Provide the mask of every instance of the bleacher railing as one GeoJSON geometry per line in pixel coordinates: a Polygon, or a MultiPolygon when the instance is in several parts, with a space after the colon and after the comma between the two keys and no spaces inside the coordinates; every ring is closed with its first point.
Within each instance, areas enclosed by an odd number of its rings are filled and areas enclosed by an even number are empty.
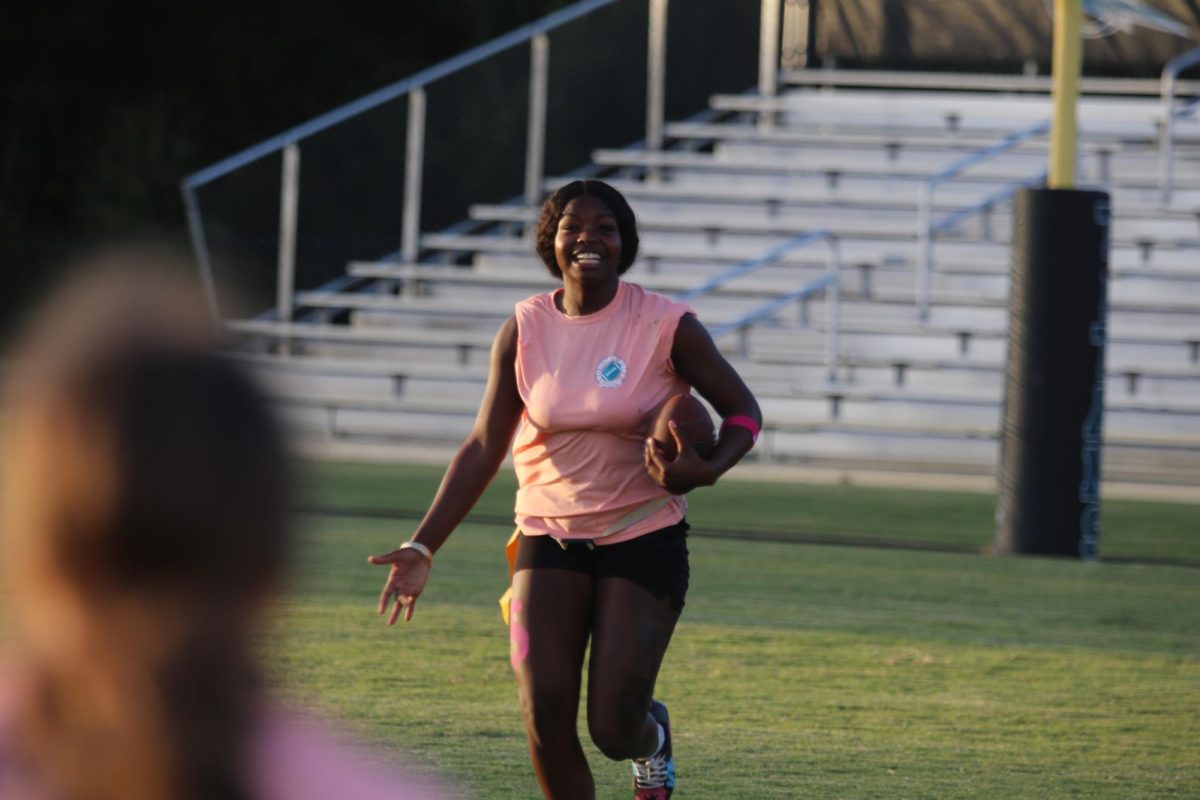
{"type": "Polygon", "coordinates": [[[774,92],[782,0],[690,0],[669,5],[667,0],[585,0],[307,122],[184,178],[181,187],[195,254],[217,313],[213,283],[232,284],[253,306],[273,308],[276,319],[291,319],[293,292],[347,280],[342,270],[350,260],[400,256],[406,263],[419,259],[421,230],[444,230],[465,219],[470,203],[507,201],[522,193],[528,205],[541,201],[543,176],[576,172],[596,148],[642,141],[651,149],[663,146],[663,120],[695,114],[716,93],[743,91],[756,82],[774,92]],[[760,42],[773,41],[768,58],[760,59],[760,42]]]}
{"type": "Polygon", "coordinates": [[[827,380],[836,384],[840,362],[839,336],[840,318],[840,276],[842,263],[839,240],[833,232],[823,229],[795,236],[770,249],[759,257],[735,266],[715,276],[701,285],[676,296],[677,301],[690,301],[708,294],[738,278],[773,264],[794,251],[819,242],[825,242],[829,249],[826,271],[823,275],[790,292],[783,293],[734,320],[711,328],[710,333],[714,339],[736,332],[739,336],[738,353],[742,358],[749,357],[749,337],[751,326],[758,322],[774,317],[793,304],[806,303],[809,298],[823,292],[827,302],[825,361],[827,380]]]}
{"type": "Polygon", "coordinates": [[[940,185],[954,179],[968,170],[1012,150],[1030,139],[1046,134],[1050,129],[1050,120],[1043,120],[1008,135],[995,144],[974,151],[924,180],[919,190],[915,297],[918,315],[921,320],[928,320],[934,270],[933,247],[937,236],[955,227],[976,214],[989,212],[1020,189],[1041,181],[1044,173],[1010,185],[971,207],[954,212],[940,220],[933,220],[934,194],[940,185]]]}
{"type": "Polygon", "coordinates": [[[1196,98],[1179,108],[1175,106],[1178,77],[1181,72],[1188,68],[1200,63],[1200,47],[1195,47],[1173,58],[1166,64],[1161,74],[1161,90],[1162,116],[1160,124],[1159,161],[1161,202],[1164,206],[1170,203],[1172,191],[1172,172],[1174,156],[1174,123],[1177,118],[1191,117],[1200,106],[1200,98],[1196,98]]]}

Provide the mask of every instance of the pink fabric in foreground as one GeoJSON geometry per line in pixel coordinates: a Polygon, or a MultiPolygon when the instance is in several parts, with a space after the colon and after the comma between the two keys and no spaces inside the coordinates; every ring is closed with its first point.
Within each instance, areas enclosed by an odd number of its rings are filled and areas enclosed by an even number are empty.
{"type": "MultiPolygon", "coordinates": [[[[255,800],[454,800],[460,796],[428,779],[416,777],[386,763],[380,756],[338,735],[327,725],[311,718],[267,709],[260,718],[259,730],[251,743],[247,756],[250,772],[248,786],[255,800]]],[[[13,733],[13,718],[22,695],[20,673],[9,665],[0,664],[0,797],[4,800],[51,800],[22,769],[18,760],[13,733]]]]}
{"type": "Polygon", "coordinates": [[[376,754],[354,748],[321,725],[311,720],[274,713],[266,717],[252,752],[252,762],[255,766],[252,782],[256,795],[264,800],[326,800],[331,797],[340,800],[448,800],[454,795],[428,781],[384,765],[376,754]]]}

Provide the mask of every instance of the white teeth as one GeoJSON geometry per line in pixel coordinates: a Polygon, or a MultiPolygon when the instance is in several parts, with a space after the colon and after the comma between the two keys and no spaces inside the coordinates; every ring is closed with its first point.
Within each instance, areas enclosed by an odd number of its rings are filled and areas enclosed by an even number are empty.
{"type": "Polygon", "coordinates": [[[576,255],[575,258],[578,261],[598,261],[602,259],[598,253],[581,253],[576,255]]]}

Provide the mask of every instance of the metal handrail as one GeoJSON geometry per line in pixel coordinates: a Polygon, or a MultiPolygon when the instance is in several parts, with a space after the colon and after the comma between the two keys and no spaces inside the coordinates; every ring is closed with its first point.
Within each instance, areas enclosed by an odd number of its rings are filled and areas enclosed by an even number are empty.
{"type": "Polygon", "coordinates": [[[618,0],[583,0],[478,46],[466,52],[435,65],[312,119],[183,178],[184,186],[197,188],[254,161],[281,150],[288,144],[304,139],[429,84],[514,47],[528,42],[536,36],[547,32],[603,7],[613,4],[618,0]]]}
{"type": "MultiPolygon", "coordinates": [[[[193,247],[205,286],[215,283],[197,194],[197,189],[256,161],[279,152],[284,152],[280,216],[280,243],[276,273],[277,303],[275,314],[281,319],[291,319],[292,303],[284,297],[290,294],[294,283],[296,240],[296,212],[301,158],[299,143],[304,139],[406,95],[408,106],[400,250],[402,259],[415,261],[419,250],[426,111],[425,86],[517,46],[529,44],[531,57],[529,86],[530,96],[526,141],[525,202],[536,203],[540,197],[545,150],[550,31],[618,2],[614,0],[581,0],[575,4],[340,107],[185,177],[180,184],[193,247]]],[[[664,138],[665,91],[668,0],[646,0],[649,12],[645,145],[651,149],[662,149],[664,138]]],[[[761,42],[775,41],[778,31],[778,17],[782,12],[782,0],[762,0],[761,42]]],[[[760,58],[760,82],[763,75],[774,76],[778,71],[778,47],[768,48],[769,61],[760,58]]],[[[214,293],[210,292],[213,313],[219,317],[214,293]]]]}
{"type": "Polygon", "coordinates": [[[1161,74],[1160,85],[1162,108],[1162,118],[1160,128],[1159,158],[1161,203],[1166,206],[1169,202],[1172,190],[1171,173],[1174,154],[1174,118],[1188,116],[1197,108],[1198,102],[1193,101],[1177,111],[1174,107],[1178,76],[1183,70],[1200,62],[1200,45],[1172,58],[1165,66],[1161,74]]]}
{"type": "MultiPolygon", "coordinates": [[[[932,217],[934,202],[934,192],[937,186],[956,177],[972,167],[1010,151],[1028,139],[1047,133],[1052,123],[1047,119],[1007,135],[998,142],[967,155],[926,179],[920,187],[918,206],[918,232],[915,293],[919,319],[928,320],[933,268],[933,248],[934,234],[944,229],[936,229],[932,217]]],[[[993,203],[985,202],[977,207],[976,212],[989,207],[993,203]]]]}
{"type": "MultiPolygon", "coordinates": [[[[415,256],[419,231],[420,197],[424,142],[425,86],[515,47],[529,43],[533,56],[531,91],[545,91],[544,73],[539,75],[539,64],[545,66],[544,37],[548,32],[606,6],[614,4],[618,0],[582,0],[576,3],[397,82],[391,84],[248,148],[183,178],[180,185],[192,243],[204,284],[211,287],[215,282],[196,190],[209,183],[274,153],[290,151],[293,155],[284,159],[282,182],[284,189],[281,204],[281,245],[277,270],[277,315],[282,319],[290,318],[291,304],[282,300],[284,293],[292,288],[295,263],[293,204],[299,184],[298,142],[405,95],[409,96],[409,111],[401,250],[406,256],[415,256]]],[[[545,125],[544,112],[539,120],[533,116],[544,110],[544,103],[531,97],[531,120],[545,125]]],[[[544,143],[544,132],[529,132],[531,148],[544,143]]],[[[220,316],[215,292],[209,291],[213,315],[220,316]]],[[[541,153],[529,152],[528,159],[540,167],[541,153]]],[[[540,176],[527,175],[527,186],[540,182],[540,176]]]]}
{"type": "Polygon", "coordinates": [[[828,229],[821,229],[796,236],[770,249],[757,258],[738,264],[719,274],[697,287],[677,295],[675,299],[681,301],[688,301],[709,293],[737,278],[755,271],[778,261],[785,255],[812,242],[830,239],[834,235],[828,229]]]}
{"type": "Polygon", "coordinates": [[[794,237],[770,249],[760,257],[736,266],[714,277],[700,286],[677,295],[675,300],[688,301],[707,294],[737,278],[776,262],[792,251],[819,241],[825,241],[830,248],[825,274],[792,291],[780,295],[732,321],[711,328],[710,333],[714,339],[735,332],[741,333],[739,351],[743,358],[748,355],[748,328],[756,322],[772,317],[788,306],[824,290],[828,303],[828,314],[826,334],[826,359],[827,380],[832,383],[837,382],[837,372],[840,365],[839,346],[839,324],[841,253],[838,237],[831,231],[823,229],[794,237]]]}
{"type": "Polygon", "coordinates": [[[953,228],[975,215],[988,210],[1008,200],[1020,189],[1027,188],[1044,184],[1049,171],[1044,169],[1028,179],[1011,184],[989,196],[973,206],[954,211],[933,224],[932,233],[940,233],[953,228]]]}

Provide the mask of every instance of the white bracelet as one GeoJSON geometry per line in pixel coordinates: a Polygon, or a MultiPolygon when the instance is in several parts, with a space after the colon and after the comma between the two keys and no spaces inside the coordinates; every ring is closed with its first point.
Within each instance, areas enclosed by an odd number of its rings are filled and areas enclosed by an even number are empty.
{"type": "Polygon", "coordinates": [[[433,552],[424,544],[414,541],[408,541],[401,545],[400,549],[413,549],[420,553],[432,563],[433,559],[433,552]]]}

